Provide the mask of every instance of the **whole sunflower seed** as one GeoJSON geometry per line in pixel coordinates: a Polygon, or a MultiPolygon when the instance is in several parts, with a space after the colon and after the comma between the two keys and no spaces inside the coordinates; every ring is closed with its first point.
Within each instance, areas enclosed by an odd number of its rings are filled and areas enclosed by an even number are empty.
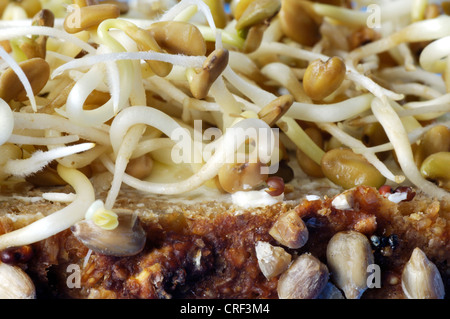
{"type": "Polygon", "coordinates": [[[445,291],[442,278],[435,264],[431,262],[420,248],[415,248],[410,258],[403,269],[402,278],[402,289],[408,299],[443,299],[445,295],[445,291]]]}
{"type": "Polygon", "coordinates": [[[347,299],[359,299],[367,288],[368,271],[368,266],[374,263],[374,258],[370,243],[366,236],[356,231],[343,231],[335,234],[330,240],[327,247],[327,264],[330,269],[332,278],[337,287],[343,291],[347,299]]]}

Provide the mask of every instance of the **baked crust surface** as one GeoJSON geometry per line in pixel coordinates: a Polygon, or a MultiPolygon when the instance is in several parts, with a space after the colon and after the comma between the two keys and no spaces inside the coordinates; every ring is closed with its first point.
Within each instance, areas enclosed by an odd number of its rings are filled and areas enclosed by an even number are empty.
{"type": "MultiPolygon", "coordinates": [[[[306,252],[310,253],[326,264],[326,247],[329,240],[335,233],[345,230],[357,230],[370,238],[374,234],[384,239],[393,234],[399,238],[395,246],[373,247],[376,264],[380,266],[382,284],[380,288],[367,289],[361,298],[390,299],[406,298],[401,287],[401,273],[414,248],[418,246],[439,269],[448,295],[450,284],[449,277],[450,245],[450,203],[436,201],[418,192],[412,201],[393,203],[373,188],[360,186],[344,192],[349,201],[351,208],[338,209],[332,205],[336,195],[326,195],[316,200],[308,200],[299,194],[291,195],[297,199],[262,208],[242,209],[227,201],[168,202],[166,198],[146,196],[127,188],[118,197],[117,206],[137,212],[147,234],[147,242],[143,251],[137,255],[129,257],[110,257],[93,252],[87,260],[88,249],[68,230],[33,245],[35,256],[29,263],[20,266],[35,280],[39,297],[80,298],[277,298],[278,275],[268,281],[259,268],[255,250],[256,241],[263,241],[280,246],[269,234],[270,228],[280,215],[292,209],[305,221],[309,231],[309,241],[300,249],[284,249],[294,257],[306,252]],[[79,266],[81,279],[79,288],[68,285],[72,278],[68,266],[74,264],[79,266]]],[[[38,200],[26,202],[18,198],[0,202],[0,233],[11,231],[60,208],[65,204],[38,200]]]]}

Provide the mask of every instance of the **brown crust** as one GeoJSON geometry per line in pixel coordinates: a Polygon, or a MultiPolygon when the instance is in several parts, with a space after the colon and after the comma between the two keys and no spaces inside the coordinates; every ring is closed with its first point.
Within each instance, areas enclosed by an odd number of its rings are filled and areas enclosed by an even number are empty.
{"type": "MultiPolygon", "coordinates": [[[[397,235],[399,239],[397,248],[374,249],[375,261],[382,269],[382,288],[367,289],[362,298],[405,298],[400,285],[400,274],[413,249],[419,246],[439,268],[447,292],[449,291],[450,231],[450,205],[419,194],[411,201],[395,204],[379,194],[375,188],[357,187],[347,192],[352,200],[352,209],[340,210],[333,207],[331,195],[320,200],[308,201],[304,199],[258,209],[242,210],[226,202],[173,203],[158,197],[138,197],[136,191],[123,192],[117,202],[118,206],[134,210],[138,213],[148,235],[146,247],[139,255],[124,258],[110,257],[93,253],[86,266],[82,266],[88,250],[69,231],[65,231],[44,241],[34,244],[35,256],[27,265],[22,265],[37,283],[38,289],[63,298],[277,298],[276,288],[278,277],[267,280],[260,271],[254,247],[258,240],[266,241],[274,245],[280,245],[267,233],[279,215],[291,209],[295,210],[308,226],[310,236],[306,245],[298,250],[286,249],[294,257],[308,251],[326,264],[325,250],[328,240],[338,231],[352,229],[360,231],[369,237],[374,234],[381,236],[397,235]],[[68,264],[78,264],[81,269],[81,288],[68,288],[66,282],[70,274],[67,270],[68,264]]],[[[20,200],[2,201],[0,208],[0,233],[19,228],[44,211],[52,212],[64,206],[41,201],[26,203],[20,200]]]]}

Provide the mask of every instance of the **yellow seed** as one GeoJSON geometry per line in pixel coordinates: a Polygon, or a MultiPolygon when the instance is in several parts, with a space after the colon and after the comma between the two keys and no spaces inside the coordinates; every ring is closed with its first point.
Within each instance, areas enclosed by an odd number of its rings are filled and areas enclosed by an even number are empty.
{"type": "Polygon", "coordinates": [[[6,7],[3,13],[2,18],[4,20],[17,20],[26,19],[29,17],[28,16],[26,12],[20,5],[15,2],[10,2],[6,7]]]}
{"type": "Polygon", "coordinates": [[[119,7],[113,4],[99,4],[90,6],[80,7],[76,6],[74,10],[65,17],[64,24],[64,29],[69,33],[76,33],[96,26],[106,19],[113,19],[119,17],[120,13],[119,7]]]}
{"type": "Polygon", "coordinates": [[[0,0],[0,16],[2,16],[5,9],[8,5],[9,4],[9,0],[0,0]]]}
{"type": "Polygon", "coordinates": [[[421,139],[420,144],[416,147],[414,155],[415,157],[416,163],[419,167],[425,158],[435,153],[441,152],[445,152],[450,151],[450,129],[444,125],[437,125],[428,130],[421,139]]]}
{"type": "Polygon", "coordinates": [[[423,162],[420,168],[420,171],[423,177],[430,180],[434,180],[445,185],[449,185],[450,179],[450,152],[439,152],[431,155],[426,158],[423,162]]]}
{"type": "Polygon", "coordinates": [[[333,149],[323,155],[321,163],[321,167],[324,175],[334,183],[341,186],[346,189],[352,188],[358,185],[364,185],[378,188],[385,183],[386,179],[380,172],[361,155],[355,153],[349,149],[333,149]]]}
{"type": "Polygon", "coordinates": [[[25,11],[26,12],[28,17],[30,18],[37,14],[42,8],[41,2],[38,0],[21,0],[19,3],[20,5],[25,11]]]}
{"type": "Polygon", "coordinates": [[[341,58],[337,57],[333,57],[325,62],[319,59],[311,62],[306,69],[303,80],[303,87],[307,95],[314,100],[321,100],[333,93],[341,84],[345,78],[346,70],[345,64],[341,58]]]}
{"type": "Polygon", "coordinates": [[[251,2],[255,0],[239,0],[235,6],[233,8],[232,12],[236,21],[239,20],[242,14],[246,9],[251,2]]]}
{"type": "MultiPolygon", "coordinates": [[[[9,160],[22,158],[23,154],[23,152],[21,148],[14,144],[9,143],[5,143],[1,145],[0,146],[0,166],[3,166],[9,160]]],[[[3,173],[3,170],[0,170],[0,181],[1,181],[5,180],[8,176],[7,174],[3,173]]]]}
{"type": "Polygon", "coordinates": [[[260,23],[267,19],[272,17],[280,10],[281,4],[279,0],[255,0],[249,3],[237,21],[236,26],[236,30],[241,30],[260,23]]]}
{"type": "Polygon", "coordinates": [[[227,15],[225,11],[225,7],[224,2],[223,0],[203,0],[209,7],[215,23],[217,28],[223,28],[226,26],[227,22],[227,15]]]}

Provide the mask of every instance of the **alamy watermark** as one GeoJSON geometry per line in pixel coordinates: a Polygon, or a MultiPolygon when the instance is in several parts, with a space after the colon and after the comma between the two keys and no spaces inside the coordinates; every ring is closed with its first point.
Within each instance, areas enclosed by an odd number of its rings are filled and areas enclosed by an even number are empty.
{"type": "Polygon", "coordinates": [[[171,152],[171,158],[174,163],[197,164],[206,163],[210,161],[221,164],[244,163],[261,163],[261,173],[266,174],[276,173],[279,166],[280,147],[279,138],[279,129],[261,125],[261,121],[253,119],[246,119],[239,122],[232,127],[226,129],[225,133],[215,127],[207,128],[203,131],[203,124],[201,120],[195,120],[193,131],[183,128],[175,129],[172,133],[170,137],[176,143],[171,152]]]}
{"type": "Polygon", "coordinates": [[[366,20],[366,24],[368,28],[375,29],[377,29],[381,27],[381,9],[379,5],[377,4],[368,4],[366,8],[366,12],[370,13],[369,14],[366,20]]]}

